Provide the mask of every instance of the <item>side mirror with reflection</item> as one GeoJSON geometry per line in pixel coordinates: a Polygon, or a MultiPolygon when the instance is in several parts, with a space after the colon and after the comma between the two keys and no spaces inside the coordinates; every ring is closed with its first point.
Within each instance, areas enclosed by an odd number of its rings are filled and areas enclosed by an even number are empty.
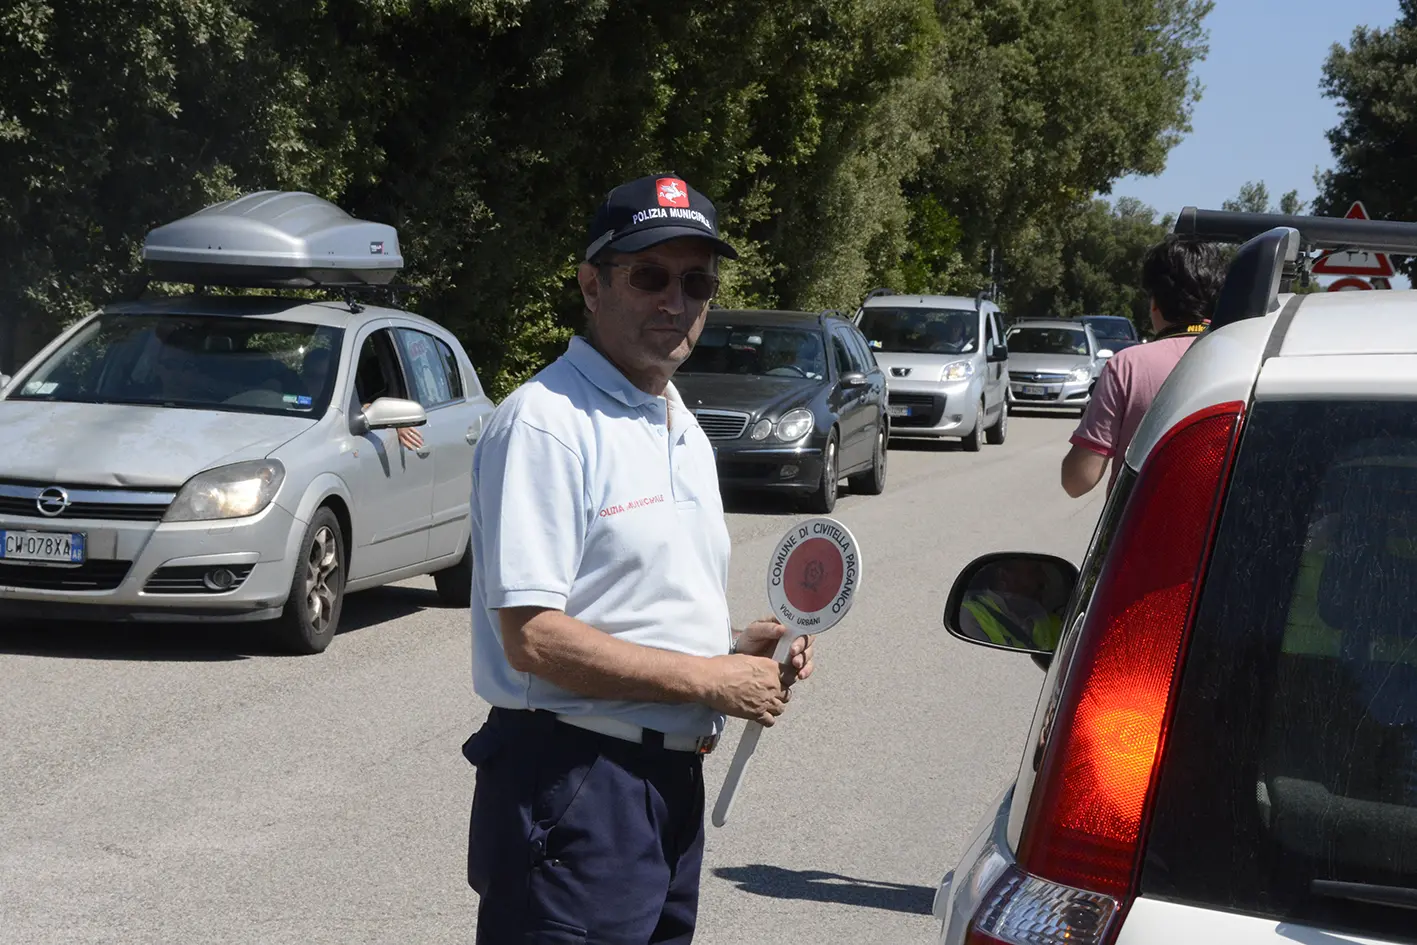
{"type": "Polygon", "coordinates": [[[841,375],[841,383],[843,387],[852,388],[868,385],[868,379],[865,374],[858,372],[849,372],[841,375]]]}
{"type": "Polygon", "coordinates": [[[366,432],[386,429],[424,426],[428,421],[426,412],[422,406],[414,401],[399,398],[386,397],[375,400],[363,413],[363,427],[366,432]]]}
{"type": "Polygon", "coordinates": [[[994,345],[986,356],[987,363],[998,363],[1007,361],[1009,357],[1009,352],[1006,345],[1001,344],[994,345]]]}
{"type": "Polygon", "coordinates": [[[1048,554],[1009,552],[990,554],[977,558],[962,570],[951,589],[944,616],[945,627],[953,635],[970,643],[1050,657],[1061,638],[1063,616],[1078,580],[1078,569],[1065,559],[1048,554]]]}

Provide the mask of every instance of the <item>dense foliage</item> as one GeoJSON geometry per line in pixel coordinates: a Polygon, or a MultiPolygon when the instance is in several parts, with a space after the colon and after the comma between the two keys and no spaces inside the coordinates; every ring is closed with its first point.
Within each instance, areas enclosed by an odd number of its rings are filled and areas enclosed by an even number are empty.
{"type": "Polygon", "coordinates": [[[258,189],[306,189],[400,229],[416,309],[457,330],[495,393],[502,394],[558,350],[579,319],[572,274],[588,213],[611,185],[640,174],[674,169],[714,198],[745,258],[728,269],[724,304],[851,308],[873,286],[974,293],[994,281],[1021,304],[1080,311],[1090,304],[1135,309],[1128,287],[1101,283],[1130,266],[1131,247],[1069,269],[1070,254],[1118,229],[1155,227],[1138,207],[1092,203],[1128,172],[1157,172],[1189,120],[1210,0],[723,0],[702,4],[628,0],[203,0],[10,0],[0,19],[0,238],[0,367],[103,299],[132,290],[137,248],[145,231],[214,201],[258,189]]]}

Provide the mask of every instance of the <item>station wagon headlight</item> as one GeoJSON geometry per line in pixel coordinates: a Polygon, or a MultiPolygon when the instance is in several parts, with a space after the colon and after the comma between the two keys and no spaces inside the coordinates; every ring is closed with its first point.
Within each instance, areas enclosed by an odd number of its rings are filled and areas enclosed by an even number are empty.
{"type": "Polygon", "coordinates": [[[1090,380],[1092,376],[1090,368],[1078,368],[1070,371],[1068,377],[1069,381],[1075,383],[1080,383],[1090,380]]]}
{"type": "Polygon", "coordinates": [[[753,427],[750,433],[750,438],[755,441],[759,441],[765,439],[771,434],[773,426],[772,421],[768,419],[760,419],[753,427]]]}
{"type": "Polygon", "coordinates": [[[965,360],[949,363],[942,368],[939,381],[949,381],[966,379],[973,376],[974,366],[972,361],[965,360]]]}
{"type": "Polygon", "coordinates": [[[777,422],[777,438],[788,443],[800,439],[813,429],[814,423],[813,415],[806,409],[799,408],[788,412],[777,422]]]}
{"type": "Polygon", "coordinates": [[[273,460],[243,462],[206,471],[190,479],[182,488],[167,512],[164,522],[208,521],[239,518],[258,514],[270,505],[283,482],[285,471],[282,464],[273,460]]]}

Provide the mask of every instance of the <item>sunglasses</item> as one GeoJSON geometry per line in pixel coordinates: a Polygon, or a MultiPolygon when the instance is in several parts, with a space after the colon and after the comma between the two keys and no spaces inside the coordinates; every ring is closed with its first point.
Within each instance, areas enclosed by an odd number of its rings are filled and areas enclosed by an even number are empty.
{"type": "Polygon", "coordinates": [[[696,302],[708,301],[716,295],[720,284],[719,277],[709,272],[691,271],[676,276],[666,268],[657,264],[647,263],[628,264],[620,263],[604,263],[608,268],[625,268],[630,270],[628,280],[633,288],[648,293],[662,293],[675,278],[679,281],[685,297],[696,302]]]}

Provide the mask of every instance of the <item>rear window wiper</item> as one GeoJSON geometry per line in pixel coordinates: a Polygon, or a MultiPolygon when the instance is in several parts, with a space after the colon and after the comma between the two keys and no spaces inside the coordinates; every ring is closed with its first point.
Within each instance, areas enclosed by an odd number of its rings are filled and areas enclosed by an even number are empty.
{"type": "Polygon", "coordinates": [[[1311,893],[1321,896],[1365,902],[1381,905],[1417,910],[1417,888],[1413,888],[1315,879],[1311,883],[1311,893]]]}

